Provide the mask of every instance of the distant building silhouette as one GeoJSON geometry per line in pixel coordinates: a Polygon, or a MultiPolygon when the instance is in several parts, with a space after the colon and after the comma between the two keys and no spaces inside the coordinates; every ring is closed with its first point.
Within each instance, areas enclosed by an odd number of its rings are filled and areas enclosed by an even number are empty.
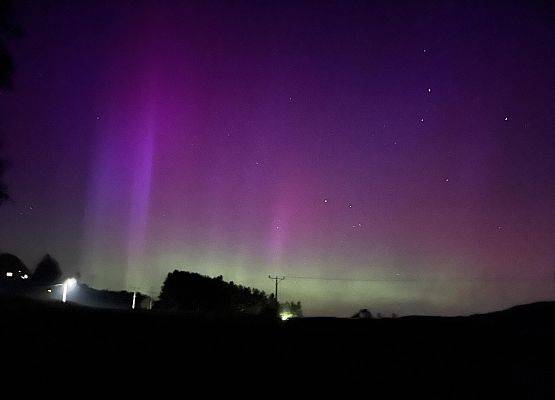
{"type": "Polygon", "coordinates": [[[7,253],[2,253],[0,256],[0,282],[9,284],[15,281],[20,280],[25,280],[30,277],[30,273],[28,269],[25,265],[17,256],[7,253]]]}

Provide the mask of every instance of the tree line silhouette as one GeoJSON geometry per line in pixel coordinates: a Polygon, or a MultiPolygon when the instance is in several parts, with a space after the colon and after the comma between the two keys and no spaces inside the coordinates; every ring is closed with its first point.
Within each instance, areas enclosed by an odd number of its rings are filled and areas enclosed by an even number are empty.
{"type": "Polygon", "coordinates": [[[156,308],[206,315],[231,315],[244,314],[264,316],[277,316],[279,307],[273,294],[268,295],[263,291],[236,284],[232,281],[226,283],[221,275],[214,278],[191,272],[175,270],[169,273],[163,284],[159,300],[156,304],[156,308]]]}
{"type": "MultiPolygon", "coordinates": [[[[263,291],[231,282],[224,281],[222,275],[214,278],[191,272],[175,270],[168,274],[161,289],[159,300],[155,301],[150,297],[138,292],[99,290],[82,283],[78,284],[78,290],[71,300],[84,305],[95,307],[129,309],[132,303],[136,304],[136,308],[154,308],[160,310],[173,311],[197,315],[229,317],[243,315],[277,318],[279,314],[287,318],[303,316],[301,302],[291,302],[277,303],[274,294],[267,294],[263,291]]],[[[0,292],[27,296],[43,299],[59,300],[60,285],[69,276],[64,276],[58,262],[48,254],[41,259],[32,273],[17,256],[4,252],[0,257],[0,292]]]]}

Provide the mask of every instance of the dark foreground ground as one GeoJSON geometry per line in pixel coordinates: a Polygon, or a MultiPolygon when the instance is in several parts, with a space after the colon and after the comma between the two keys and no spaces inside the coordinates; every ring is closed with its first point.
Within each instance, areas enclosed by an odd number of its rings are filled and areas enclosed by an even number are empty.
{"type": "Polygon", "coordinates": [[[0,339],[4,382],[22,375],[30,382],[50,382],[39,388],[66,398],[80,397],[86,390],[103,387],[111,394],[115,383],[134,391],[146,384],[159,389],[157,398],[177,397],[161,394],[169,387],[189,393],[191,386],[200,384],[206,392],[218,389],[245,395],[250,391],[265,397],[278,391],[289,396],[296,393],[295,383],[319,391],[339,385],[346,391],[356,390],[366,398],[393,398],[400,394],[407,398],[555,398],[555,302],[537,303],[495,313],[458,318],[406,317],[397,319],[363,320],[312,318],[277,322],[252,319],[230,320],[210,320],[144,311],[128,312],[84,308],[75,305],[0,298],[0,339]],[[70,382],[79,387],[78,391],[65,395],[63,387],[70,382]]]}

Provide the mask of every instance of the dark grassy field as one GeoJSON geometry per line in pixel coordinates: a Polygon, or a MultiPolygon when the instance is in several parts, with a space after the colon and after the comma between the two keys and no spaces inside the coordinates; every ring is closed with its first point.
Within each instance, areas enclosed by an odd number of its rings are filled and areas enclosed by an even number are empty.
{"type": "Polygon", "coordinates": [[[554,378],[555,302],[537,303],[495,313],[465,317],[407,317],[395,319],[363,320],[324,318],[309,318],[279,322],[249,318],[228,320],[197,318],[146,311],[128,312],[95,309],[66,304],[2,298],[0,302],[0,340],[3,345],[3,362],[14,370],[41,371],[42,375],[59,377],[78,376],[82,380],[112,379],[129,375],[153,383],[179,385],[206,378],[213,382],[232,379],[238,385],[248,385],[253,382],[270,382],[287,387],[294,382],[321,387],[339,383],[351,388],[361,387],[374,393],[403,394],[439,398],[476,398],[487,394],[491,399],[515,395],[519,398],[553,398],[554,378]]]}

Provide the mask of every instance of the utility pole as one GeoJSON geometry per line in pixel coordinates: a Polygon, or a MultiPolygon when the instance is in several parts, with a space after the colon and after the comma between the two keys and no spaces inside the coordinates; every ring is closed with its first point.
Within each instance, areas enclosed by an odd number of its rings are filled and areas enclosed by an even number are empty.
{"type": "Polygon", "coordinates": [[[285,278],[285,276],[277,276],[273,277],[270,275],[269,274],[268,278],[275,281],[275,300],[277,304],[279,304],[278,299],[278,286],[279,282],[284,280],[285,278]]]}

